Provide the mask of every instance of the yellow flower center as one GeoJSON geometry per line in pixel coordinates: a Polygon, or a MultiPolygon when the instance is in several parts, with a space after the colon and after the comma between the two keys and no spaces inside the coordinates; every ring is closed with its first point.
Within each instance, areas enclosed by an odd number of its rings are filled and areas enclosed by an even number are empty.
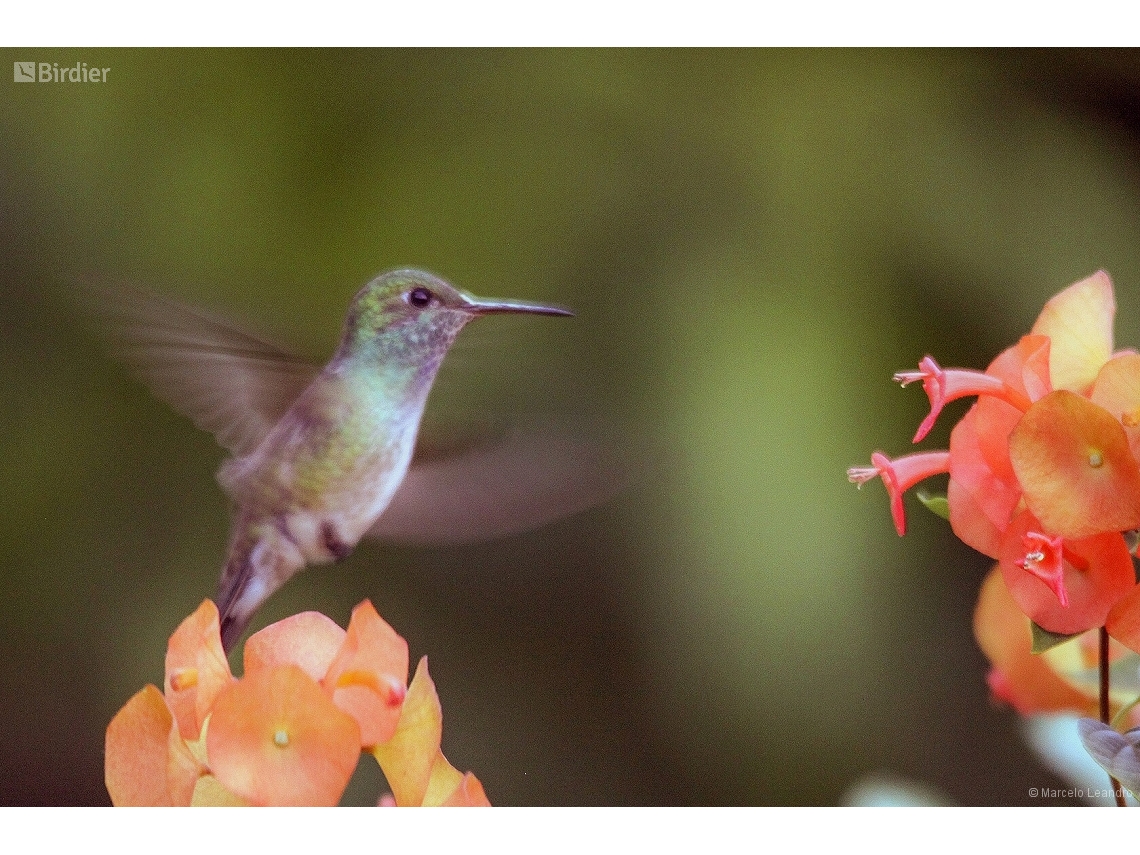
{"type": "Polygon", "coordinates": [[[281,748],[287,747],[289,743],[289,736],[287,731],[283,728],[277,730],[274,735],[274,744],[281,748]]]}
{"type": "Polygon", "coordinates": [[[1093,450],[1089,452],[1088,461],[1091,468],[1098,468],[1104,463],[1102,454],[1098,450],[1093,450]]]}

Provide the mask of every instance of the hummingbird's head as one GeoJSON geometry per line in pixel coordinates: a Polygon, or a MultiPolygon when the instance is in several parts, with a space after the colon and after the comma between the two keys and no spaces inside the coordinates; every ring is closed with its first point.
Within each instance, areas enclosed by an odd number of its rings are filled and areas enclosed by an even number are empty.
{"type": "Polygon", "coordinates": [[[426,272],[405,268],[382,274],[365,285],[355,296],[350,306],[341,345],[341,355],[370,353],[390,366],[405,365],[429,370],[432,375],[463,326],[478,315],[498,313],[527,313],[568,316],[574,313],[560,307],[509,300],[488,300],[475,297],[426,272]]]}

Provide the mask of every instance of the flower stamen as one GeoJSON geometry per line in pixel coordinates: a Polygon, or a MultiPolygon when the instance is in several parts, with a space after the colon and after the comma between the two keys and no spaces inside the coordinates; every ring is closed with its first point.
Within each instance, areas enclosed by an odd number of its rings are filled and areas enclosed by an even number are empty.
{"type": "Polygon", "coordinates": [[[358,669],[350,669],[339,676],[335,682],[336,689],[358,686],[368,688],[384,699],[385,704],[390,707],[397,707],[402,704],[407,692],[406,686],[396,678],[390,675],[378,675],[371,671],[358,669]]]}
{"type": "Polygon", "coordinates": [[[198,669],[194,668],[186,668],[177,671],[172,674],[170,678],[170,684],[173,691],[183,691],[195,687],[198,683],[198,669]]]}
{"type": "Polygon", "coordinates": [[[1019,567],[1042,581],[1058,599],[1062,607],[1068,607],[1068,597],[1064,582],[1063,562],[1065,551],[1062,536],[1052,538],[1040,533],[1031,531],[1024,534],[1023,541],[1025,553],[1020,561],[1016,562],[1019,567]]]}

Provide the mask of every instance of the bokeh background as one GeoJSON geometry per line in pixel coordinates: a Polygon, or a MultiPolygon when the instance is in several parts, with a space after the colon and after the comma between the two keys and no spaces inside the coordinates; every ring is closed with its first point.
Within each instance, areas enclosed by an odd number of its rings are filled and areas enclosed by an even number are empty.
{"type": "MultiPolygon", "coordinates": [[[[1013,714],[990,705],[970,624],[977,587],[989,565],[910,499],[911,533],[896,538],[881,485],[856,492],[843,473],[878,449],[902,454],[927,405],[920,389],[898,390],[889,377],[930,352],[944,365],[982,366],[1027,329],[1050,294],[1103,266],[1117,281],[1119,343],[1140,344],[1140,56],[1132,52],[540,50],[3,50],[2,73],[16,60],[111,67],[105,85],[0,83],[0,769],[0,804],[106,804],[101,755],[105,723],[144,682],[160,682],[168,633],[213,590],[228,536],[228,507],[212,476],[224,454],[211,438],[156,400],[109,356],[74,304],[74,282],[82,277],[122,280],[227,312],[320,362],[332,352],[348,298],[374,274],[400,265],[425,267],[476,293],[563,302],[579,312],[571,322],[499,317],[474,324],[443,367],[428,419],[541,417],[596,436],[632,461],[630,487],[605,505],[522,537],[440,550],[365,544],[345,563],[299,575],[261,611],[254,627],[307,608],[341,621],[366,596],[409,642],[413,658],[428,653],[445,711],[444,751],[459,768],[475,770],[496,804],[837,804],[863,776],[881,771],[923,782],[958,804],[1029,804],[1028,786],[1062,786],[1022,743],[1013,714]]],[[[384,782],[365,763],[345,801],[373,803],[384,782]]],[[[964,402],[950,409],[924,447],[942,447],[964,402]]]]}

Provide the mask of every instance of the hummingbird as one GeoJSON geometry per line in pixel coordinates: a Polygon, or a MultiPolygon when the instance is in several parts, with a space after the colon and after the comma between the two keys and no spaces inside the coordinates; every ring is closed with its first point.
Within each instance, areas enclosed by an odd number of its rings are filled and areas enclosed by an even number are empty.
{"type": "Polygon", "coordinates": [[[216,475],[232,504],[232,530],[216,596],[224,650],[231,650],[262,603],[304,567],[344,560],[365,536],[409,542],[461,542],[523,531],[590,506],[611,493],[611,482],[588,447],[560,437],[519,434],[413,463],[421,420],[438,368],[465,324],[484,315],[507,313],[572,316],[571,310],[552,305],[475,297],[428,273],[405,268],[380,275],[361,288],[350,303],[337,349],[321,370],[285,350],[200,309],[133,289],[98,288],[96,311],[109,323],[120,354],[161,398],[211,432],[231,454],[216,475]]]}

